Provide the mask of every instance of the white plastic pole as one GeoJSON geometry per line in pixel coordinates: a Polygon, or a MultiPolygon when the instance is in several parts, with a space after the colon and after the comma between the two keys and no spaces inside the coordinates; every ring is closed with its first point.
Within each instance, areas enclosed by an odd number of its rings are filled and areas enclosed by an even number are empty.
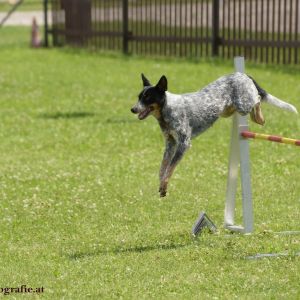
{"type": "Polygon", "coordinates": [[[225,228],[232,230],[234,226],[237,231],[243,231],[243,228],[238,228],[234,225],[235,205],[236,194],[239,169],[240,158],[238,138],[238,116],[236,112],[233,116],[232,130],[231,137],[230,151],[229,160],[228,172],[227,183],[226,200],[225,205],[225,228]]]}
{"type": "MultiPolygon", "coordinates": [[[[227,185],[225,208],[225,214],[224,219],[226,228],[230,230],[246,233],[251,233],[253,230],[253,213],[252,200],[251,183],[250,170],[249,147],[248,140],[241,137],[240,132],[248,129],[247,118],[236,113],[233,115],[233,123],[231,136],[231,140],[229,162],[227,185]],[[234,225],[235,205],[239,165],[240,166],[242,193],[243,219],[243,227],[234,225]]],[[[235,57],[234,60],[235,70],[238,72],[244,73],[245,67],[243,57],[235,57]]]]}

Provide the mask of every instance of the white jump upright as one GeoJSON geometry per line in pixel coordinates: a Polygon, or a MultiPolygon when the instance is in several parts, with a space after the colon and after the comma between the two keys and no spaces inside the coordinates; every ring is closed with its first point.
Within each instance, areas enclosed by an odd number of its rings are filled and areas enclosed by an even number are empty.
{"type": "MultiPolygon", "coordinates": [[[[243,233],[251,233],[253,230],[253,211],[252,198],[251,183],[250,170],[249,147],[248,140],[241,136],[241,131],[247,131],[248,129],[247,117],[239,115],[238,113],[234,113],[231,137],[229,163],[225,209],[225,223],[224,225],[226,229],[243,233]],[[234,221],[236,200],[237,184],[239,172],[239,168],[240,170],[242,195],[243,226],[237,226],[234,221]]],[[[244,73],[245,68],[244,63],[244,57],[235,57],[234,60],[235,70],[238,72],[244,73]]]]}

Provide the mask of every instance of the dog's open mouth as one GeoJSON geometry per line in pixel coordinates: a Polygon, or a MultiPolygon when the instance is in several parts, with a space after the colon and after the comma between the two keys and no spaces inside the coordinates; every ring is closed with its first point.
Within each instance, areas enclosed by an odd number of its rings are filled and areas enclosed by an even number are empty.
{"type": "Polygon", "coordinates": [[[143,110],[143,111],[138,114],[139,121],[140,120],[142,120],[146,118],[150,113],[153,109],[151,107],[147,107],[147,108],[143,110]]]}

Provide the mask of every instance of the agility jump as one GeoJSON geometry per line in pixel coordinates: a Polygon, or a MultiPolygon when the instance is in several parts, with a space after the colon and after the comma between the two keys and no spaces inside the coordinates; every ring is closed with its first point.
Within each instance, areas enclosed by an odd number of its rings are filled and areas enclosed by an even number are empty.
{"type": "MultiPolygon", "coordinates": [[[[242,116],[238,113],[234,113],[233,120],[230,149],[226,196],[225,204],[224,227],[229,230],[244,233],[249,233],[253,232],[254,226],[252,197],[250,164],[249,147],[249,143],[248,139],[258,139],[293,145],[300,146],[300,140],[258,133],[249,131],[248,124],[246,116],[242,116]],[[235,211],[235,203],[237,188],[239,169],[240,169],[242,197],[242,206],[243,226],[237,226],[234,221],[235,211]]],[[[239,72],[244,73],[245,66],[244,65],[244,57],[235,57],[234,62],[236,71],[239,72]]]]}
{"type": "Polygon", "coordinates": [[[243,131],[242,133],[241,131],[241,136],[248,139],[257,139],[270,141],[280,143],[293,145],[298,146],[300,146],[300,140],[283,137],[280,136],[270,135],[258,133],[247,131],[243,131]]]}

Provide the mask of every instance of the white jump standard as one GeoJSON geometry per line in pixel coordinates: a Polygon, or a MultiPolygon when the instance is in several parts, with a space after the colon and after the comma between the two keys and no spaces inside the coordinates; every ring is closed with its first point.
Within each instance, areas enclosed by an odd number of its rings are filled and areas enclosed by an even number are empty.
{"type": "MultiPolygon", "coordinates": [[[[253,232],[254,226],[252,197],[250,169],[249,146],[248,138],[254,138],[287,144],[300,145],[300,141],[298,140],[271,135],[256,133],[249,131],[246,116],[242,116],[235,112],[233,116],[233,123],[231,137],[229,162],[226,197],[225,204],[224,227],[229,230],[244,233],[249,233],[253,232]],[[237,226],[234,221],[235,211],[235,205],[239,168],[240,167],[242,199],[243,226],[237,226]]],[[[244,73],[244,57],[235,57],[234,62],[236,71],[239,72],[244,73]]],[[[297,112],[293,106],[279,100],[279,107],[297,112]],[[286,105],[290,106],[287,109],[286,105]]],[[[273,105],[271,96],[269,102],[273,105]]]]}

